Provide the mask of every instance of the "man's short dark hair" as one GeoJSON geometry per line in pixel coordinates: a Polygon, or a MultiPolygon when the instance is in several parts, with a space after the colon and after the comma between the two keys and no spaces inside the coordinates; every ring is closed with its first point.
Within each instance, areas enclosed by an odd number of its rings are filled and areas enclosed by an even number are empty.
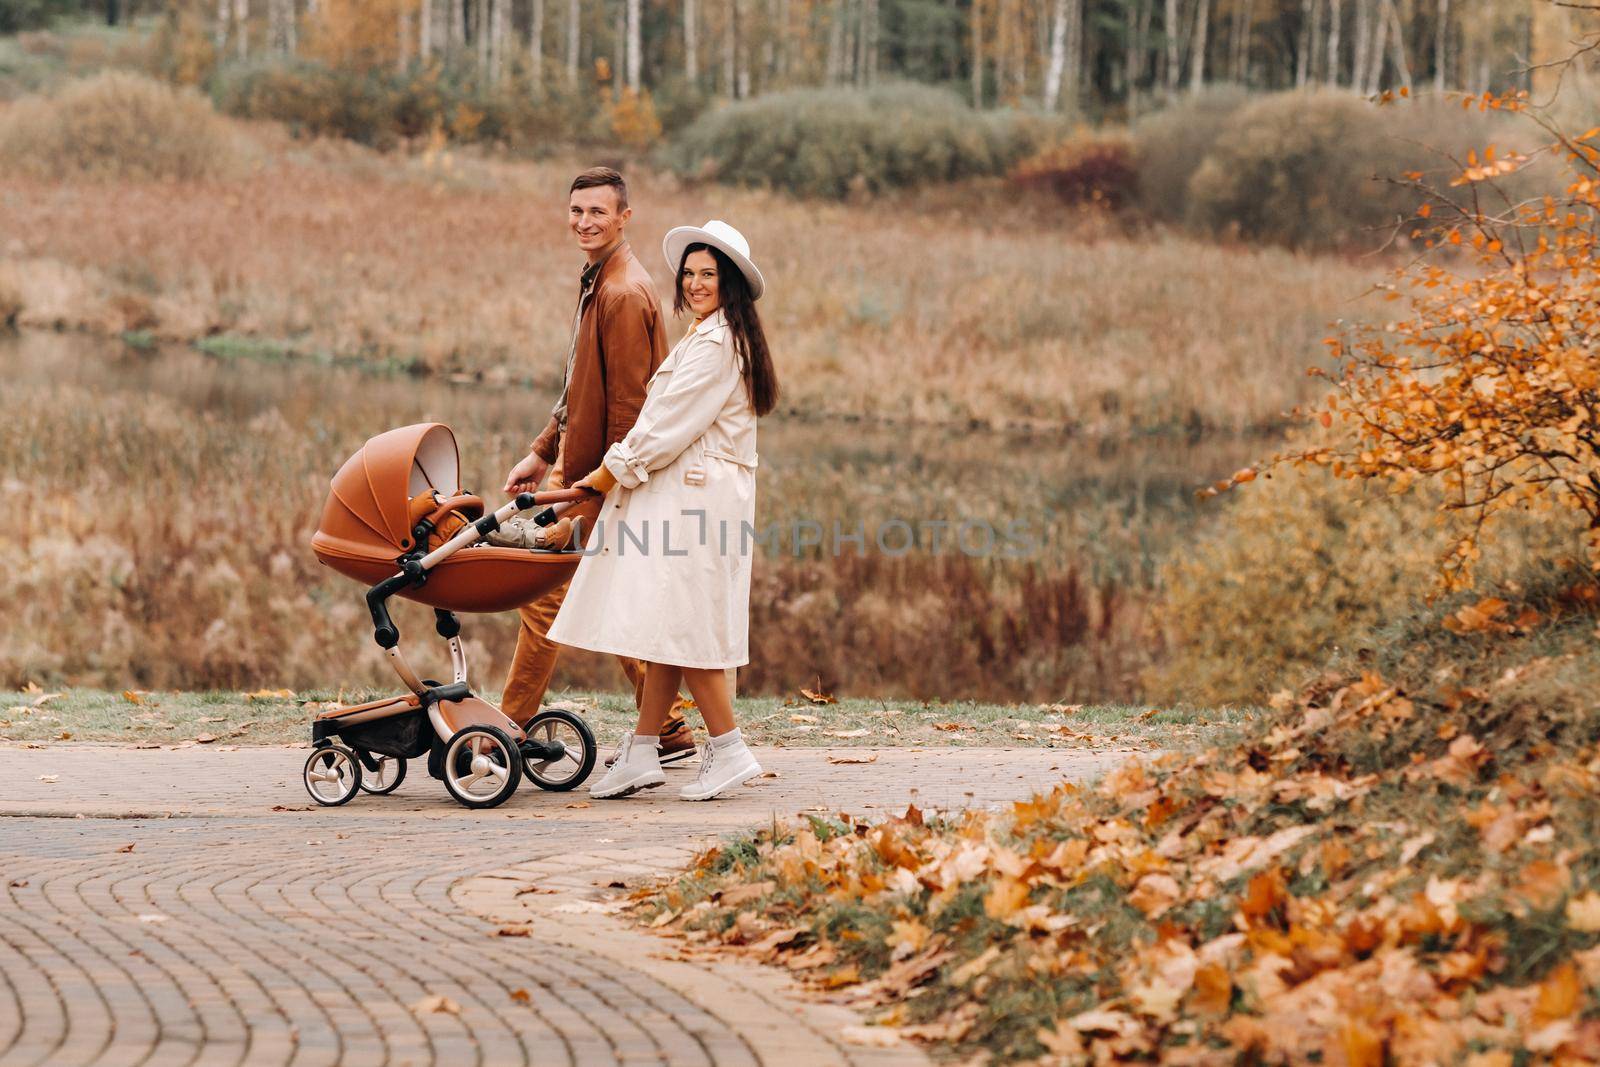
{"type": "Polygon", "coordinates": [[[628,194],[625,181],[620,173],[614,169],[602,166],[590,168],[580,173],[573,181],[569,190],[569,194],[581,189],[608,186],[615,187],[619,211],[628,208],[628,194]]]}

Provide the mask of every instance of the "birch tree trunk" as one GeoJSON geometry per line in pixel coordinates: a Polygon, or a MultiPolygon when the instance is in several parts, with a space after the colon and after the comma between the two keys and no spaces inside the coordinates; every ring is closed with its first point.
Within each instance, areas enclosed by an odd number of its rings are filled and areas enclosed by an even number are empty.
{"type": "Polygon", "coordinates": [[[580,0],[569,0],[567,19],[567,31],[566,54],[567,76],[569,84],[576,85],[578,79],[579,57],[581,38],[581,19],[580,0]]]}
{"type": "Polygon", "coordinates": [[[738,46],[737,7],[737,0],[726,0],[726,26],[724,34],[723,67],[723,83],[725,91],[730,98],[737,98],[737,50],[738,46]]]}
{"type": "Polygon", "coordinates": [[[850,26],[852,37],[852,82],[858,86],[864,86],[867,75],[868,58],[867,53],[866,0],[852,0],[852,16],[850,26]]]}
{"type": "Polygon", "coordinates": [[[684,0],[683,13],[684,52],[685,58],[685,80],[691,87],[698,80],[697,48],[696,0],[684,0]]]}
{"type": "Polygon", "coordinates": [[[879,0],[864,0],[863,24],[864,82],[869,87],[877,82],[880,29],[880,9],[879,0]]]}
{"type": "Polygon", "coordinates": [[[1326,61],[1326,83],[1335,86],[1340,85],[1340,54],[1342,15],[1342,0],[1330,0],[1330,19],[1327,44],[1326,61]]]}
{"type": "Polygon", "coordinates": [[[529,36],[529,74],[536,91],[542,92],[544,83],[544,42],[545,0],[531,0],[529,36]]]}
{"type": "Polygon", "coordinates": [[[1310,76],[1310,60],[1313,43],[1313,30],[1315,13],[1314,0],[1302,0],[1303,25],[1296,57],[1295,84],[1297,89],[1304,89],[1310,76]]]}
{"type": "MultiPolygon", "coordinates": [[[[403,72],[409,64],[411,57],[410,52],[413,34],[412,20],[414,16],[407,6],[403,5],[397,13],[397,19],[396,64],[397,70],[403,72]]],[[[269,3],[276,3],[276,0],[269,0],[269,3]]]]}
{"type": "Polygon", "coordinates": [[[1066,89],[1063,95],[1064,108],[1075,111],[1079,108],[1084,80],[1084,0],[1068,0],[1065,78],[1066,89]]]}
{"type": "Polygon", "coordinates": [[[472,31],[477,60],[477,72],[480,79],[491,77],[490,52],[489,14],[488,7],[491,0],[474,0],[472,31]]]}
{"type": "Polygon", "coordinates": [[[1370,0],[1355,0],[1355,15],[1353,31],[1354,44],[1350,84],[1357,92],[1363,92],[1366,83],[1370,30],[1368,12],[1370,0]]]}
{"type": "MultiPolygon", "coordinates": [[[[1141,79],[1153,71],[1154,63],[1150,48],[1150,29],[1153,18],[1154,4],[1153,0],[1138,0],[1140,9],[1138,25],[1138,66],[1141,79]]],[[[1152,78],[1152,90],[1154,85],[1152,78]]]]}
{"type": "MultiPolygon", "coordinates": [[[[829,22],[827,22],[827,84],[836,86],[845,79],[845,0],[834,0],[829,9],[829,22]]],[[[979,10],[974,6],[973,11],[979,10]]]]}
{"type": "Polygon", "coordinates": [[[1125,94],[1131,111],[1136,110],[1135,105],[1138,81],[1141,76],[1142,42],[1141,23],[1147,7],[1147,0],[1133,0],[1133,9],[1130,16],[1128,30],[1125,38],[1124,65],[1125,94]]]}
{"type": "Polygon", "coordinates": [[[1048,66],[1044,85],[1043,104],[1045,111],[1054,112],[1057,108],[1061,94],[1061,83],[1065,68],[1066,50],[1066,36],[1067,0],[1055,0],[1051,26],[1048,66]]]}
{"type": "Polygon", "coordinates": [[[215,50],[219,53],[225,48],[229,31],[230,11],[229,0],[218,0],[214,37],[215,50]]]}
{"type": "Polygon", "coordinates": [[[778,39],[776,63],[776,73],[782,83],[787,84],[791,63],[793,41],[797,35],[791,24],[791,7],[790,0],[779,0],[777,10],[777,29],[778,39]]]}
{"type": "Polygon", "coordinates": [[[642,57],[641,0],[628,0],[627,8],[628,30],[628,53],[627,64],[628,86],[636,94],[640,91],[642,75],[642,57]]]}
{"type": "Polygon", "coordinates": [[[249,0],[233,0],[233,16],[234,26],[237,33],[236,44],[236,53],[239,59],[247,58],[248,52],[248,34],[249,0]]]}
{"type": "Polygon", "coordinates": [[[1449,0],[1438,0],[1435,34],[1434,77],[1434,88],[1436,92],[1443,92],[1446,86],[1447,54],[1450,5],[1449,0]]]}
{"type": "Polygon", "coordinates": [[[731,0],[732,16],[731,37],[734,62],[734,74],[735,96],[740,99],[747,98],[750,94],[749,36],[745,31],[743,20],[742,0],[731,0]]]}
{"type": "Polygon", "coordinates": [[[1241,84],[1248,84],[1250,77],[1252,48],[1254,37],[1254,28],[1253,11],[1256,0],[1244,0],[1244,7],[1239,52],[1237,81],[1241,84]]]}
{"type": "Polygon", "coordinates": [[[1207,50],[1210,0],[1198,0],[1189,89],[1191,93],[1196,93],[1203,87],[1206,55],[1207,50]]]}
{"type": "Polygon", "coordinates": [[[1312,0],[1310,24],[1310,36],[1308,46],[1309,80],[1314,83],[1322,79],[1322,71],[1319,65],[1322,61],[1323,53],[1322,47],[1323,25],[1323,0],[1312,0]]]}
{"type": "Polygon", "coordinates": [[[497,0],[498,10],[495,25],[495,66],[497,78],[503,78],[510,64],[512,51],[514,46],[512,21],[513,9],[513,0],[497,0]]]}
{"type": "Polygon", "coordinates": [[[1229,22],[1228,40],[1226,49],[1228,77],[1230,81],[1238,82],[1239,53],[1242,27],[1243,29],[1242,5],[1236,1],[1236,5],[1229,22]]]}
{"type": "Polygon", "coordinates": [[[1128,11],[1128,20],[1122,42],[1122,78],[1128,103],[1128,109],[1133,110],[1134,97],[1139,91],[1139,21],[1146,7],[1146,0],[1133,0],[1133,10],[1128,11]]]}
{"type": "Polygon", "coordinates": [[[485,0],[486,9],[483,29],[488,40],[488,75],[491,85],[498,83],[501,72],[501,60],[507,54],[501,36],[501,12],[506,6],[507,0],[485,0]]]}
{"type": "Polygon", "coordinates": [[[1368,63],[1368,78],[1364,91],[1369,96],[1380,90],[1385,61],[1384,54],[1388,29],[1387,11],[1377,6],[1378,0],[1374,0],[1372,43],[1369,50],[1368,63]]]}
{"type": "Polygon", "coordinates": [[[418,19],[418,47],[419,57],[425,61],[433,54],[433,19],[434,15],[433,0],[420,0],[418,19]]]}
{"type": "Polygon", "coordinates": [[[852,83],[859,87],[865,84],[868,63],[867,54],[866,0],[851,0],[851,16],[849,24],[852,83]]]}
{"type": "Polygon", "coordinates": [[[464,45],[466,39],[465,28],[465,0],[446,0],[448,7],[447,34],[447,47],[448,51],[454,51],[464,45]]]}
{"type": "Polygon", "coordinates": [[[1181,33],[1180,34],[1178,0],[1165,0],[1165,19],[1163,28],[1166,36],[1164,82],[1166,88],[1169,92],[1175,89],[1181,75],[1179,46],[1181,33]]]}
{"type": "Polygon", "coordinates": [[[1405,51],[1404,30],[1393,0],[1383,0],[1390,23],[1390,44],[1392,61],[1400,78],[1401,84],[1409,91],[1413,86],[1410,68],[1405,51]]]}
{"type": "Polygon", "coordinates": [[[994,52],[995,56],[994,62],[997,105],[1009,102],[1007,81],[1008,75],[1010,43],[1008,5],[1002,2],[996,6],[996,35],[994,52]]]}
{"type": "Polygon", "coordinates": [[[616,21],[612,35],[613,50],[611,66],[611,87],[615,90],[619,90],[624,86],[627,57],[626,47],[627,41],[627,0],[621,0],[616,13],[616,21]]]}
{"type": "Polygon", "coordinates": [[[972,83],[972,103],[975,108],[983,108],[983,68],[984,64],[982,15],[983,9],[983,0],[974,0],[971,10],[971,62],[970,67],[972,83]]]}

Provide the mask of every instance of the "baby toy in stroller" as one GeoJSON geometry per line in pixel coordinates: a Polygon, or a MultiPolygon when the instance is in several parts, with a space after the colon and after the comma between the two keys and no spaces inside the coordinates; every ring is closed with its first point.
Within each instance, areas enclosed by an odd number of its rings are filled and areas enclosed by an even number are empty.
{"type": "Polygon", "coordinates": [[[544,552],[484,545],[479,542],[517,512],[543,506],[533,521],[550,525],[573,503],[593,494],[584,488],[522,495],[487,515],[482,499],[459,490],[459,454],[452,431],[441,423],[426,423],[394,429],[372,438],[337,471],[312,544],[318,559],[344,575],[370,585],[366,598],[376,640],[409,693],[325,712],[312,723],[313,750],[304,767],[304,785],[317,804],[344,805],[359,792],[392,793],[404,780],[407,760],[427,755],[429,771],[459,803],[475,809],[497,806],[513,795],[525,775],[546,790],[567,791],[584,782],[594,767],[597,743],[584,719],[568,710],[548,709],[519,724],[470,691],[456,611],[498,613],[529,602],[570,578],[579,560],[578,552],[544,552]],[[400,651],[400,634],[387,605],[395,594],[433,607],[437,633],[448,643],[454,676],[449,685],[417,676],[400,651]]]}

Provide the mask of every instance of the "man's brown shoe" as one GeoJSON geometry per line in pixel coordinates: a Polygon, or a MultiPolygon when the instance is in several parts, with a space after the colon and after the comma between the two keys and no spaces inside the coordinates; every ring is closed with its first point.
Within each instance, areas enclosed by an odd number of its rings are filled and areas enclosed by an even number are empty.
{"type": "Polygon", "coordinates": [[[660,762],[664,765],[680,762],[695,754],[697,748],[691,731],[683,717],[669,719],[662,732],[658,749],[660,762]]]}
{"type": "MultiPolygon", "coordinates": [[[[658,746],[659,761],[664,766],[680,762],[695,754],[696,748],[692,733],[685,719],[680,716],[668,720],[662,729],[658,746]]],[[[614,753],[605,760],[604,765],[609,768],[618,756],[614,753]]],[[[675,704],[674,713],[678,709],[675,704]]]]}

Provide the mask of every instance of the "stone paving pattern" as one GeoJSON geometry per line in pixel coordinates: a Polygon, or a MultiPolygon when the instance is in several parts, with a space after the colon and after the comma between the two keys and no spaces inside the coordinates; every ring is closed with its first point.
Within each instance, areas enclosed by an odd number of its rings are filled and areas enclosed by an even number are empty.
{"type": "Polygon", "coordinates": [[[299,781],[305,748],[145,749],[64,744],[40,749],[0,746],[0,886],[0,1065],[367,1065],[856,1064],[883,1067],[927,1062],[916,1050],[854,1046],[839,1036],[856,1018],[843,1009],[798,997],[781,972],[742,962],[683,961],[664,942],[607,913],[611,882],[649,879],[678,868],[723,833],[800,811],[838,809],[869,815],[915,802],[926,809],[1011,801],[1066,777],[1089,778],[1126,754],[1053,750],[885,750],[870,764],[833,764],[821,749],[766,749],[757,755],[776,775],[709,804],[683,804],[671,793],[693,768],[672,772],[664,789],[620,802],[589,802],[585,793],[546,794],[529,785],[502,808],[477,813],[458,807],[416,760],[397,794],[359,797],[341,809],[312,808],[299,781]],[[531,926],[529,937],[496,936],[507,921],[531,926]],[[446,1010],[418,1010],[440,996],[446,1010]]]}

